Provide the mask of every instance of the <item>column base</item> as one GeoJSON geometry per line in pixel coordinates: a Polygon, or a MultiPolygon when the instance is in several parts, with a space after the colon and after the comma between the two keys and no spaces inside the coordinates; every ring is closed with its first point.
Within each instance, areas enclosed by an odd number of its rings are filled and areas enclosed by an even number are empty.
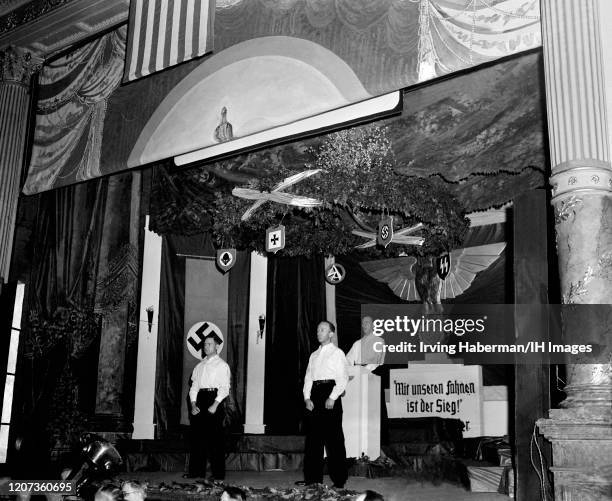
{"type": "Polygon", "coordinates": [[[263,424],[249,423],[245,423],[244,426],[244,433],[249,434],[264,434],[265,432],[265,425],[263,424]]]}
{"type": "Polygon", "coordinates": [[[132,439],[146,439],[153,440],[155,437],[155,424],[151,423],[140,423],[134,422],[133,427],[132,439]]]}
{"type": "Polygon", "coordinates": [[[612,477],[610,471],[588,470],[582,470],[566,468],[550,468],[554,475],[555,483],[555,498],[564,501],[608,501],[612,500],[612,477]]]}
{"type": "Polygon", "coordinates": [[[550,410],[549,419],[541,419],[536,422],[541,433],[552,443],[555,466],[550,469],[554,476],[555,499],[566,501],[612,501],[612,429],[612,418],[610,404],[607,409],[602,406],[550,410]]]}

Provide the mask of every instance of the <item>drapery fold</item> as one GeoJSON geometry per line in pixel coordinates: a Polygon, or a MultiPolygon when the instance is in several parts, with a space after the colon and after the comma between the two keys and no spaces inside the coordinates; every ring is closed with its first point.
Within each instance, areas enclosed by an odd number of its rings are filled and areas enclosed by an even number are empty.
{"type": "Polygon", "coordinates": [[[324,283],[324,260],[320,255],[312,258],[297,257],[293,258],[269,257],[268,267],[266,327],[265,384],[264,420],[267,434],[294,434],[300,432],[304,406],[302,390],[304,377],[310,355],[318,346],[316,331],[318,323],[326,318],[325,288],[324,283]]]}
{"type": "Polygon", "coordinates": [[[228,297],[228,325],[227,362],[230,367],[232,378],[231,393],[233,406],[230,418],[230,427],[237,432],[242,432],[245,421],[246,399],[248,340],[249,301],[250,283],[250,253],[243,251],[237,251],[235,264],[229,272],[228,297]]]}
{"type": "Polygon", "coordinates": [[[107,104],[107,100],[121,81],[125,48],[125,26],[98,39],[44,67],[39,78],[40,92],[37,108],[35,131],[30,168],[23,193],[29,194],[51,189],[60,179],[69,178],[77,182],[101,176],[100,157],[107,104]],[[73,165],[66,172],[65,165],[73,165]]]}
{"type": "Polygon", "coordinates": [[[119,430],[132,421],[135,372],[116,370],[134,363],[136,350],[136,324],[134,316],[137,309],[138,281],[139,232],[131,229],[139,227],[140,191],[139,173],[128,173],[116,177],[68,187],[41,195],[26,209],[36,213],[29,216],[35,223],[28,245],[33,251],[24,311],[23,340],[18,382],[22,387],[15,391],[14,415],[25,422],[44,423],[50,446],[57,450],[71,447],[80,433],[85,430],[110,407],[119,430]],[[111,358],[104,356],[111,343],[114,347],[111,358]],[[117,325],[117,329],[102,329],[103,325],[117,325]]]}
{"type": "Polygon", "coordinates": [[[154,413],[154,421],[158,427],[156,431],[158,438],[162,438],[177,430],[180,424],[183,353],[184,313],[185,301],[185,268],[184,259],[176,255],[177,241],[171,236],[164,236],[162,242],[162,258],[160,287],[158,341],[157,347],[154,413]]]}

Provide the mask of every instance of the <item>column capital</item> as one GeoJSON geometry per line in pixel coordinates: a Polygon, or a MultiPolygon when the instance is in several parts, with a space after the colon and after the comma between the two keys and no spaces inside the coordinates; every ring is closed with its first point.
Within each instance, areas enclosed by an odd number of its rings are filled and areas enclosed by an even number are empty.
{"type": "Polygon", "coordinates": [[[29,85],[29,79],[34,73],[40,70],[43,61],[29,52],[10,46],[0,52],[0,82],[10,82],[19,83],[25,85],[29,85]]]}
{"type": "Polygon", "coordinates": [[[552,204],[556,203],[559,199],[574,195],[581,193],[603,194],[612,195],[612,167],[609,162],[593,159],[586,160],[573,160],[564,162],[555,167],[550,178],[550,182],[552,189],[552,204]]]}

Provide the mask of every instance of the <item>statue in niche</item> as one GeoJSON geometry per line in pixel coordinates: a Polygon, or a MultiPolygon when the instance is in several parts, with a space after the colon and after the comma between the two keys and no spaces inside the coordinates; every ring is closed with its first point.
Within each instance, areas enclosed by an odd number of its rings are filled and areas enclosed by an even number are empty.
{"type": "Polygon", "coordinates": [[[220,124],[216,128],[214,134],[215,140],[220,143],[229,141],[233,139],[233,129],[231,124],[227,120],[227,110],[224,106],[221,111],[221,120],[220,124]]]}

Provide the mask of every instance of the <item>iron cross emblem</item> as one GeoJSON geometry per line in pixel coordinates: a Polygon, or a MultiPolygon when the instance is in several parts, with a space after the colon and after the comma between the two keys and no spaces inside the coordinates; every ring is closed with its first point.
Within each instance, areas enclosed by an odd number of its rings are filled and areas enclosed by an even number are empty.
{"type": "Polygon", "coordinates": [[[275,253],[281,250],[285,247],[285,228],[282,224],[278,226],[273,228],[268,228],[266,231],[266,251],[275,253]]]}

